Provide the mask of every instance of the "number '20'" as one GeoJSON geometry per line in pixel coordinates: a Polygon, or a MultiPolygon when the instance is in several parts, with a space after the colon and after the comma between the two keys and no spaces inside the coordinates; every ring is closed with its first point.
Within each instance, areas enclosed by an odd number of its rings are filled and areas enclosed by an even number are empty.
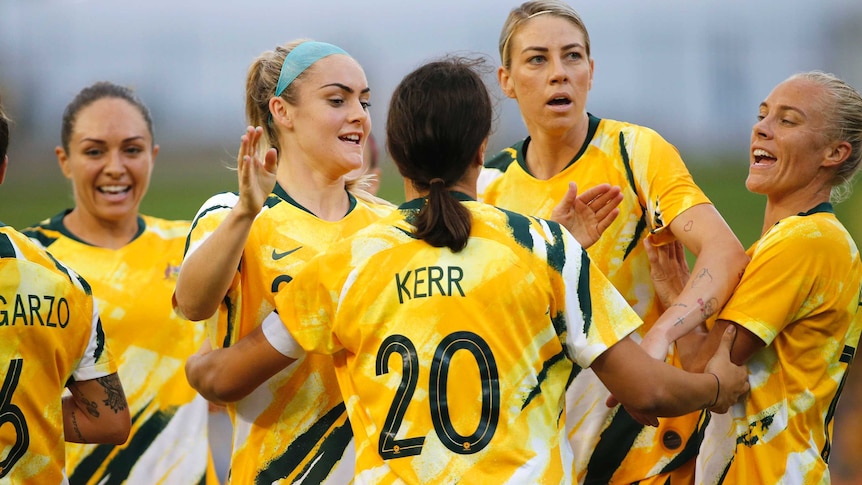
{"type": "MultiPolygon", "coordinates": [[[[500,412],[500,392],[497,367],[492,351],[484,339],[472,332],[460,331],[446,336],[436,348],[430,369],[429,390],[430,413],[435,430],[441,442],[451,451],[461,454],[470,454],[478,452],[487,446],[495,432],[500,412]],[[459,434],[453,425],[447,403],[447,385],[450,363],[453,356],[458,350],[465,350],[473,355],[478,365],[482,390],[482,407],[479,422],[474,432],[467,436],[459,434]]],[[[424,436],[395,439],[416,388],[420,366],[414,344],[404,335],[391,335],[383,341],[378,351],[376,361],[376,375],[380,376],[389,372],[388,366],[389,356],[396,352],[400,355],[402,364],[402,377],[380,434],[378,449],[380,456],[386,459],[401,458],[420,454],[425,440],[424,436]]]]}

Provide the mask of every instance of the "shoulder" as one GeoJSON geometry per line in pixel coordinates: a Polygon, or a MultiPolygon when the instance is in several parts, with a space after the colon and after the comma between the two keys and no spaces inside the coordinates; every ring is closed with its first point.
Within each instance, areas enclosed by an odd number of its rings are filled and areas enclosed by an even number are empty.
{"type": "Polygon", "coordinates": [[[53,274],[55,278],[59,278],[65,280],[80,291],[89,295],[91,291],[89,284],[69,267],[55,258],[42,246],[32,239],[8,226],[2,226],[0,230],[0,260],[5,262],[13,260],[19,264],[30,265],[30,267],[39,267],[39,274],[53,274]]]}
{"type": "Polygon", "coordinates": [[[191,221],[179,220],[169,220],[142,214],[141,217],[144,221],[146,227],[146,231],[155,233],[164,239],[185,238],[187,235],[191,225],[191,221]]]}
{"type": "Polygon", "coordinates": [[[505,172],[512,163],[517,161],[523,152],[523,146],[526,139],[524,139],[502,150],[495,155],[485,161],[484,166],[485,169],[501,172],[505,172]]]}
{"type": "Polygon", "coordinates": [[[24,235],[35,241],[42,246],[47,248],[56,241],[63,237],[62,224],[62,219],[70,210],[66,210],[56,215],[46,219],[32,226],[26,228],[21,231],[24,235]]]}

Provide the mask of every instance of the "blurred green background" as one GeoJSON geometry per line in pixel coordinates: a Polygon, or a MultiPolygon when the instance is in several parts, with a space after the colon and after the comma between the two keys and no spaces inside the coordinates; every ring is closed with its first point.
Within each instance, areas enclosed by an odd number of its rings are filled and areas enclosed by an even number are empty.
{"type": "MultiPolygon", "coordinates": [[[[192,219],[197,210],[210,195],[227,190],[236,190],[236,175],[230,168],[236,164],[228,150],[208,152],[172,152],[169,147],[163,146],[156,162],[149,191],[142,205],[142,213],[172,219],[192,219]]],[[[696,182],[712,200],[746,248],[760,236],[765,198],[746,191],[744,184],[747,173],[747,154],[706,159],[683,153],[696,182]]],[[[71,186],[63,177],[56,163],[44,159],[37,171],[11,156],[6,182],[0,188],[0,221],[17,228],[23,228],[72,206],[71,186]]],[[[862,244],[862,197],[857,186],[850,199],[836,206],[836,212],[858,244],[862,244]]],[[[403,188],[400,176],[392,163],[384,159],[380,196],[395,203],[403,202],[403,188]]]]}

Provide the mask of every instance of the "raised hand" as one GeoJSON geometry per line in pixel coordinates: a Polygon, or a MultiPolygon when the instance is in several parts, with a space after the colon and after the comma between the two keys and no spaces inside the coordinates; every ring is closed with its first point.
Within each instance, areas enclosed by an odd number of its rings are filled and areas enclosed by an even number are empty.
{"type": "Polygon", "coordinates": [[[619,187],[602,184],[592,187],[578,196],[577,185],[570,181],[567,192],[559,204],[553,209],[550,219],[563,225],[583,247],[587,248],[594,244],[620,213],[618,207],[623,198],[619,187]]]}
{"type": "Polygon", "coordinates": [[[248,213],[257,214],[262,207],[267,197],[273,189],[276,181],[277,153],[274,148],[270,148],[264,155],[263,161],[259,155],[259,141],[263,131],[261,127],[253,127],[249,126],[246,133],[241,137],[241,143],[237,159],[239,199],[238,206],[248,213]]]}

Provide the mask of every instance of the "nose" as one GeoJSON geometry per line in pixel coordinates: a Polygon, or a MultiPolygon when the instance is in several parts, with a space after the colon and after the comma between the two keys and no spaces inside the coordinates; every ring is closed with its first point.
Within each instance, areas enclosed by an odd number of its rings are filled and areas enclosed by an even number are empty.
{"type": "Polygon", "coordinates": [[[369,114],[366,107],[365,108],[362,101],[357,100],[355,103],[351,103],[352,107],[350,111],[350,116],[349,121],[352,123],[357,123],[362,124],[369,118],[369,114]]]}
{"type": "Polygon", "coordinates": [[[125,166],[122,159],[122,153],[118,150],[111,150],[108,155],[103,169],[106,174],[117,177],[121,175],[125,170],[125,166]]]}
{"type": "Polygon", "coordinates": [[[768,120],[768,117],[763,117],[765,118],[759,120],[753,125],[752,130],[752,138],[765,139],[770,138],[772,133],[768,120]]]}
{"type": "Polygon", "coordinates": [[[563,63],[562,59],[556,58],[552,58],[550,62],[551,66],[551,84],[566,83],[568,82],[568,74],[563,63]]]}

